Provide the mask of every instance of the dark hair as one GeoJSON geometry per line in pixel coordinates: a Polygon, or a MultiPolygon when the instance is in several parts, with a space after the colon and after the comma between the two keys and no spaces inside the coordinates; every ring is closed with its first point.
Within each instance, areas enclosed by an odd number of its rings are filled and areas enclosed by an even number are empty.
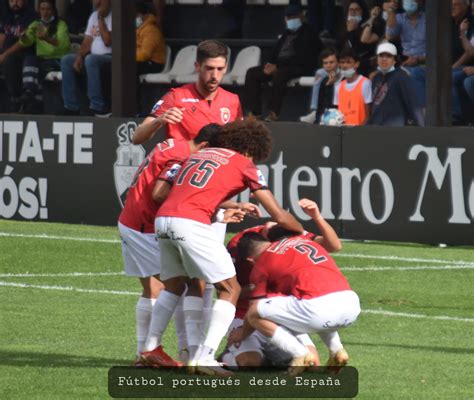
{"type": "Polygon", "coordinates": [[[350,0],[347,4],[347,9],[345,13],[346,16],[348,16],[349,12],[349,8],[351,3],[355,3],[359,5],[359,6],[362,10],[362,21],[365,21],[369,16],[369,11],[366,3],[362,0],[350,0]]]}
{"type": "Polygon", "coordinates": [[[225,44],[220,41],[216,40],[208,40],[198,43],[196,61],[199,63],[204,63],[207,59],[211,58],[224,57],[228,62],[228,48],[225,44]]]}
{"type": "Polygon", "coordinates": [[[325,48],[320,54],[320,60],[322,64],[322,61],[330,56],[336,56],[337,60],[339,58],[338,55],[338,53],[336,49],[332,47],[327,47],[329,48],[325,48]]]}
{"type": "Polygon", "coordinates": [[[345,47],[340,53],[339,56],[339,60],[342,60],[346,58],[351,58],[357,62],[361,61],[360,60],[360,56],[353,48],[349,47],[345,47]]]}
{"type": "Polygon", "coordinates": [[[150,9],[148,5],[144,0],[137,0],[136,5],[136,12],[142,14],[146,14],[150,13],[150,9]]]}
{"type": "Polygon", "coordinates": [[[218,147],[230,149],[246,156],[252,157],[253,162],[257,163],[265,160],[270,156],[272,148],[272,139],[271,134],[267,127],[261,122],[254,119],[249,119],[235,121],[227,124],[221,127],[221,131],[210,143],[210,147],[218,147]]]}
{"type": "Polygon", "coordinates": [[[221,126],[215,123],[211,123],[211,124],[206,125],[200,129],[197,135],[193,140],[196,144],[198,144],[204,142],[211,142],[214,136],[218,135],[221,131],[221,126]]]}
{"type": "Polygon", "coordinates": [[[49,37],[53,37],[57,32],[58,22],[59,24],[59,18],[55,0],[40,0],[38,3],[38,10],[42,3],[47,3],[51,5],[52,6],[54,19],[49,25],[47,31],[47,33],[49,37]]]}
{"type": "Polygon", "coordinates": [[[300,233],[298,232],[289,230],[279,225],[275,225],[269,229],[267,235],[268,239],[272,242],[278,241],[288,237],[298,236],[300,233]]]}
{"type": "Polygon", "coordinates": [[[238,242],[237,247],[237,255],[240,260],[245,260],[254,254],[259,244],[270,241],[264,237],[264,236],[256,232],[247,232],[242,236],[238,242]]]}

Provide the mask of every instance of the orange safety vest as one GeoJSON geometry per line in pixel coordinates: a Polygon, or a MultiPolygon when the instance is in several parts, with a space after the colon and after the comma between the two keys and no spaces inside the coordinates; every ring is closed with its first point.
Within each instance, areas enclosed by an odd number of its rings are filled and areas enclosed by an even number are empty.
{"type": "Polygon", "coordinates": [[[342,81],[339,88],[339,101],[338,108],[344,115],[346,125],[361,125],[365,120],[368,117],[366,111],[363,93],[363,84],[368,79],[361,75],[361,78],[357,84],[352,90],[348,90],[346,86],[346,80],[342,81]]]}

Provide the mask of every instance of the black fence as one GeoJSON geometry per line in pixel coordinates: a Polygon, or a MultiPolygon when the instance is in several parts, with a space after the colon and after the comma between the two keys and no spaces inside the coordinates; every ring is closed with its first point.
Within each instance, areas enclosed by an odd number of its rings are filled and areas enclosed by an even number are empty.
{"type": "MultiPolygon", "coordinates": [[[[299,198],[307,197],[317,201],[324,216],[343,238],[406,241],[463,245],[474,244],[474,128],[388,128],[382,127],[336,128],[294,123],[269,124],[274,137],[274,148],[271,159],[260,167],[277,199],[311,230],[313,226],[297,204],[299,198]]],[[[103,225],[114,225],[120,212],[124,194],[136,169],[146,154],[162,135],[145,147],[132,145],[130,139],[138,121],[125,119],[100,119],[86,118],[1,116],[0,121],[0,218],[103,225]]],[[[246,199],[250,194],[244,191],[239,198],[246,199]]],[[[229,226],[229,230],[237,230],[243,226],[229,226]]]]}

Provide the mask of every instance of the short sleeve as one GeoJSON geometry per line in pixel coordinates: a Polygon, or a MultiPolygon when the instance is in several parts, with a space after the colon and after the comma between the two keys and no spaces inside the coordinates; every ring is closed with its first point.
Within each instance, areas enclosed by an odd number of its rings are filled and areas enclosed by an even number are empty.
{"type": "Polygon", "coordinates": [[[246,185],[251,191],[255,191],[261,189],[267,189],[267,184],[266,179],[262,172],[251,162],[250,162],[243,171],[245,179],[246,185]]]}
{"type": "Polygon", "coordinates": [[[85,31],[85,35],[89,36],[93,36],[93,29],[94,23],[97,19],[97,11],[96,11],[92,13],[88,20],[87,26],[85,31]]]}
{"type": "Polygon", "coordinates": [[[363,83],[363,91],[364,103],[367,104],[372,103],[372,85],[370,80],[369,79],[365,79],[363,83]]]}
{"type": "Polygon", "coordinates": [[[250,286],[252,290],[250,294],[250,299],[257,298],[266,297],[267,293],[267,274],[259,267],[255,266],[252,270],[249,280],[250,286]]]}
{"type": "Polygon", "coordinates": [[[158,101],[155,104],[152,109],[150,113],[151,116],[158,117],[162,115],[169,109],[175,106],[176,104],[175,99],[175,95],[173,91],[169,91],[158,101]]]}
{"type": "Polygon", "coordinates": [[[339,91],[341,83],[340,81],[335,87],[334,90],[334,95],[333,104],[337,106],[339,103],[339,91]]]}

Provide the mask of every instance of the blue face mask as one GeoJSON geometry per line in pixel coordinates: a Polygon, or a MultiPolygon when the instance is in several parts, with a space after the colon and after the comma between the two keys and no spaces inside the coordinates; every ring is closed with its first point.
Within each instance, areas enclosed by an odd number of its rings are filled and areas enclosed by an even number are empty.
{"type": "Polygon", "coordinates": [[[297,30],[301,27],[302,23],[300,19],[298,18],[294,18],[286,21],[287,28],[292,31],[296,31],[297,30]]]}
{"type": "Polygon", "coordinates": [[[403,0],[403,7],[407,14],[414,14],[418,9],[418,4],[416,1],[412,0],[403,0]]]}

